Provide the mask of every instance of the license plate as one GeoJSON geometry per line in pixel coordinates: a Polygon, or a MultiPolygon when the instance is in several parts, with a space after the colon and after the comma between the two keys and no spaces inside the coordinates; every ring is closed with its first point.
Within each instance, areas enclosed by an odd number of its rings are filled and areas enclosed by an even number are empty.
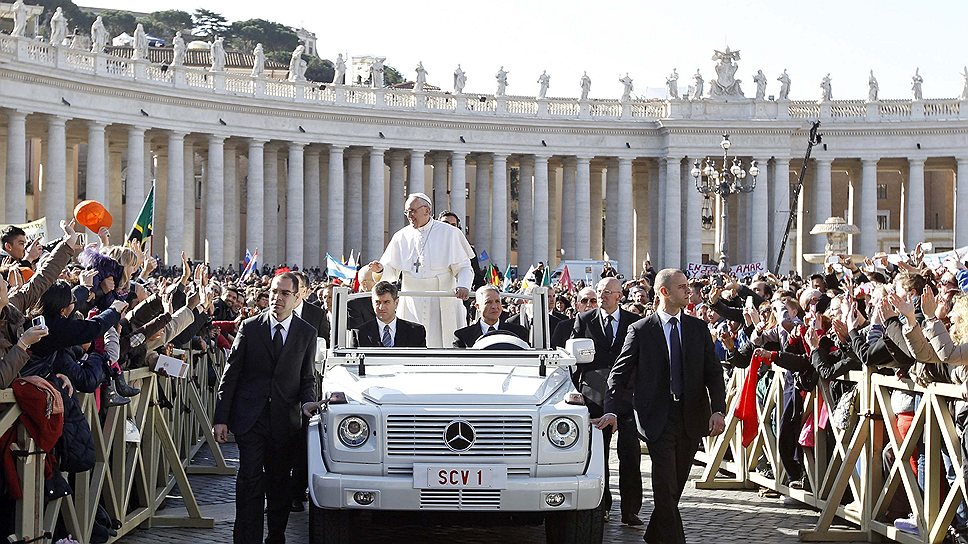
{"type": "Polygon", "coordinates": [[[505,466],[485,465],[414,465],[414,486],[420,488],[445,489],[503,489],[506,484],[507,470],[505,466]]]}

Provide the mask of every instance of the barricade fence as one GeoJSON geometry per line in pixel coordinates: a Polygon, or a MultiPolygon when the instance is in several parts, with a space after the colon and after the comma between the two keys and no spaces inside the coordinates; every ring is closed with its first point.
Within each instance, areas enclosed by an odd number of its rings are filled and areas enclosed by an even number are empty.
{"type": "MultiPolygon", "coordinates": [[[[41,542],[49,541],[59,523],[81,544],[90,542],[99,505],[119,524],[117,539],[139,527],[170,526],[212,528],[215,521],[202,515],[186,474],[234,474],[235,469],[227,465],[212,432],[216,388],[225,362],[223,353],[186,352],[190,370],[186,378],[164,377],[144,368],[125,372],[126,381],[142,390],[127,405],[110,407],[98,413],[95,394],[75,394],[92,433],[96,463],[92,470],[63,476],[71,483],[73,494],[45,502],[44,454],[15,455],[16,466],[24,496],[16,502],[15,533],[9,536],[10,541],[41,542]],[[186,511],[179,515],[163,515],[158,511],[176,485],[186,511]],[[215,460],[214,466],[192,465],[192,458],[206,443],[215,460]]],[[[21,412],[10,388],[0,391],[0,436],[17,423],[21,412]]],[[[36,451],[34,441],[20,424],[13,450],[27,453],[36,451]]]]}
{"type": "MultiPolygon", "coordinates": [[[[790,388],[792,373],[774,367],[758,380],[756,438],[745,448],[742,443],[742,423],[735,413],[748,370],[735,368],[727,380],[726,432],[716,437],[705,439],[695,461],[705,466],[702,476],[694,483],[700,489],[747,489],[763,487],[795,499],[820,511],[816,527],[799,531],[800,541],[880,541],[884,538],[903,543],[933,544],[943,542],[959,507],[966,499],[965,460],[955,412],[967,389],[962,385],[932,384],[924,388],[907,379],[865,371],[855,371],[833,381],[820,380],[815,388],[807,393],[790,388]],[[785,403],[790,401],[791,391],[802,399],[802,423],[794,429],[799,447],[780,447],[785,403]],[[906,392],[917,398],[914,414],[903,414],[900,420],[891,403],[892,391],[906,392]],[[918,525],[919,535],[896,530],[893,521],[910,513],[918,525]],[[916,466],[920,455],[924,465],[920,483],[916,466]],[[789,454],[799,450],[797,458],[789,454]]],[[[781,439],[790,441],[786,431],[781,439]]]]}

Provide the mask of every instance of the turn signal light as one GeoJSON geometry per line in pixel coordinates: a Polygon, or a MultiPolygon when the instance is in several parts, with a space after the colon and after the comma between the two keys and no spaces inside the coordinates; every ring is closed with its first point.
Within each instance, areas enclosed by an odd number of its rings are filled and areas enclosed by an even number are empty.
{"type": "Polygon", "coordinates": [[[585,406],[585,401],[584,396],[580,393],[576,392],[572,392],[567,395],[565,399],[566,404],[573,405],[578,405],[585,406]]]}
{"type": "Polygon", "coordinates": [[[334,405],[339,404],[347,404],[346,396],[344,392],[331,392],[326,403],[334,405]]]}

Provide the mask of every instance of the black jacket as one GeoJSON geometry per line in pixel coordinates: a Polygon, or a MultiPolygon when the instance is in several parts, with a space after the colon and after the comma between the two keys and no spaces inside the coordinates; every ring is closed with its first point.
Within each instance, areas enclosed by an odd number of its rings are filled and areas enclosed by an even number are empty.
{"type": "MultiPolygon", "coordinates": [[[[570,338],[582,338],[593,339],[595,346],[595,356],[593,362],[577,366],[571,377],[575,386],[584,397],[591,417],[600,417],[603,413],[608,377],[614,363],[621,352],[629,326],[640,320],[640,316],[619,308],[619,320],[616,337],[612,343],[606,338],[601,317],[602,310],[596,308],[579,314],[575,319],[570,338]]],[[[630,411],[627,406],[622,412],[630,411]]]]}
{"type": "Polygon", "coordinates": [[[328,338],[329,334],[328,320],[326,318],[326,312],[320,307],[308,302],[303,302],[302,311],[300,317],[315,329],[318,337],[323,338],[328,338]]]}
{"type": "MultiPolygon", "coordinates": [[[[426,347],[426,330],[422,325],[412,322],[397,318],[396,327],[393,344],[394,347],[426,347]]],[[[358,347],[383,347],[382,338],[382,323],[379,328],[377,320],[373,319],[363,324],[358,330],[358,347]]]]}
{"type": "MultiPolygon", "coordinates": [[[[480,319],[468,326],[455,330],[455,339],[452,345],[456,348],[469,348],[484,334],[481,328],[480,319]]],[[[499,322],[496,329],[511,332],[523,340],[528,341],[528,331],[519,325],[505,322],[499,322]]]]}

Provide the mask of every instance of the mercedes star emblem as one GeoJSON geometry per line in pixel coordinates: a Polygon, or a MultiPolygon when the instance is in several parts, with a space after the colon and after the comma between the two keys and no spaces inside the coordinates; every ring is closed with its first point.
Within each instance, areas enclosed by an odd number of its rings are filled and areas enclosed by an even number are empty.
{"type": "Polygon", "coordinates": [[[467,421],[461,420],[455,420],[447,425],[444,431],[444,441],[446,446],[451,450],[455,452],[462,452],[466,451],[472,447],[476,438],[474,429],[467,421]]]}

